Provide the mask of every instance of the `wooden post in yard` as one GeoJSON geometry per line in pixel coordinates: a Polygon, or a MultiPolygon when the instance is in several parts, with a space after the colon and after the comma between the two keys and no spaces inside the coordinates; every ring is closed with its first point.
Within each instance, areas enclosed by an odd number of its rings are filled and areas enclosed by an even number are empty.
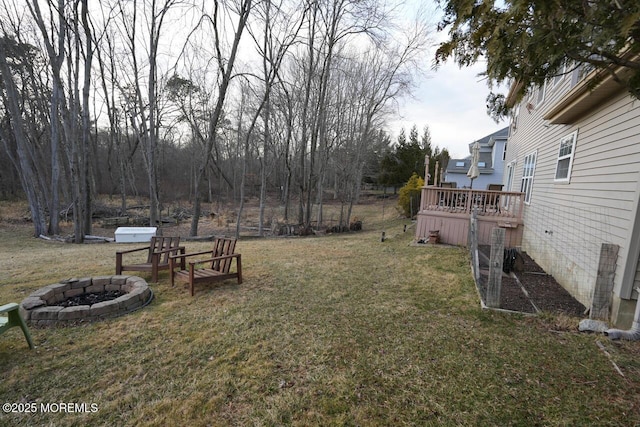
{"type": "Polygon", "coordinates": [[[476,285],[480,284],[479,283],[480,278],[479,263],[478,248],[477,225],[477,211],[474,209],[471,214],[469,228],[468,244],[471,255],[471,259],[474,278],[476,285]]]}
{"type": "Polygon", "coordinates": [[[501,283],[503,263],[504,253],[505,230],[503,228],[493,227],[491,235],[491,247],[490,256],[489,275],[487,289],[486,306],[494,308],[498,308],[500,304],[501,283]]]}
{"type": "Polygon", "coordinates": [[[603,243],[601,247],[597,276],[589,316],[590,319],[609,320],[611,302],[617,258],[618,255],[619,245],[603,243]]]}

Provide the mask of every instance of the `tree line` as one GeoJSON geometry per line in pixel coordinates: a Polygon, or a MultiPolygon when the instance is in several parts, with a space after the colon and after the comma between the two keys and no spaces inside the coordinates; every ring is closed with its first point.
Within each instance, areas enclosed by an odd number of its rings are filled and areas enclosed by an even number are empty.
{"type": "Polygon", "coordinates": [[[72,212],[75,241],[79,243],[91,232],[94,200],[101,192],[120,197],[120,211],[125,212],[128,196],[148,196],[150,225],[159,221],[163,204],[188,199],[193,207],[190,235],[196,235],[203,203],[224,199],[236,202],[239,220],[247,195],[260,198],[260,234],[263,228],[266,196],[275,194],[285,207],[285,220],[301,224],[322,223],[323,204],[329,196],[343,204],[344,224],[349,224],[352,206],[359,200],[362,182],[379,180],[384,157],[404,144],[394,145],[385,129],[398,99],[409,92],[427,46],[427,23],[419,18],[408,23],[391,4],[374,0],[231,0],[211,2],[204,0],[23,0],[1,0],[0,23],[0,141],[0,192],[3,197],[17,196],[18,185],[29,204],[35,236],[59,234],[61,210],[72,212]]]}
{"type": "MultiPolygon", "coordinates": [[[[286,207],[286,219],[303,224],[322,219],[322,206],[327,193],[344,204],[347,221],[351,207],[358,199],[362,181],[378,178],[387,183],[401,179],[393,170],[400,163],[413,170],[409,153],[417,152],[414,142],[393,144],[385,129],[397,99],[410,91],[412,79],[423,63],[428,34],[424,21],[402,21],[396,5],[375,0],[226,0],[213,2],[202,0],[0,0],[0,197],[15,197],[19,188],[28,201],[36,235],[59,233],[59,211],[72,211],[76,242],[91,231],[92,202],[100,191],[119,195],[123,212],[129,195],[144,195],[150,199],[150,223],[158,221],[161,204],[188,197],[195,209],[190,233],[195,235],[202,203],[226,196],[237,202],[240,212],[247,192],[258,192],[263,213],[267,193],[276,192],[286,207]]],[[[493,93],[487,98],[489,114],[499,118],[532,89],[579,66],[611,76],[638,99],[640,7],[637,1],[544,3],[536,0],[519,0],[506,5],[462,0],[437,0],[444,14],[438,29],[450,33],[436,53],[436,65],[452,58],[463,67],[486,57],[488,84],[508,82],[512,90],[508,97],[493,93]]]]}
{"type": "Polygon", "coordinates": [[[396,143],[386,150],[380,162],[380,169],[377,182],[381,184],[395,187],[399,185],[407,183],[414,174],[423,179],[425,184],[433,184],[436,173],[440,174],[446,168],[451,156],[446,148],[442,149],[432,143],[430,132],[428,126],[424,127],[422,135],[419,137],[417,126],[413,125],[410,130],[408,140],[404,127],[400,131],[396,143]],[[427,157],[429,162],[428,167],[425,162],[427,157]]]}

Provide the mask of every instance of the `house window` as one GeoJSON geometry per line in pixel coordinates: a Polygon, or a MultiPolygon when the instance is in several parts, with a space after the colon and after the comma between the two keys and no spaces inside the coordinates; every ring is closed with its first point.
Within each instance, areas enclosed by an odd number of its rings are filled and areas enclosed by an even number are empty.
{"type": "Polygon", "coordinates": [[[465,163],[466,162],[461,161],[457,161],[459,162],[456,162],[456,167],[464,167],[465,163]]]}
{"type": "Polygon", "coordinates": [[[577,131],[562,138],[560,144],[557,161],[554,181],[559,182],[569,182],[570,178],[577,136],[577,131]]]}
{"type": "Polygon", "coordinates": [[[590,64],[576,64],[573,69],[572,74],[571,87],[574,87],[576,85],[592,71],[596,68],[590,64]]]}
{"type": "Polygon", "coordinates": [[[567,64],[565,63],[558,71],[556,75],[554,76],[553,83],[554,87],[558,84],[563,80],[566,73],[567,64]]]}
{"type": "Polygon", "coordinates": [[[536,152],[527,155],[524,159],[523,172],[521,186],[521,191],[525,194],[524,198],[524,202],[528,204],[530,203],[532,190],[533,181],[536,159],[536,152]]]}
{"type": "Polygon", "coordinates": [[[482,168],[486,167],[486,162],[478,162],[478,167],[482,167],[482,168]]]}
{"type": "Polygon", "coordinates": [[[503,149],[502,156],[502,157],[503,162],[506,158],[507,148],[507,142],[505,142],[503,149]]]}
{"type": "Polygon", "coordinates": [[[537,95],[536,106],[539,106],[544,101],[546,85],[546,81],[542,86],[539,87],[537,95]]]}

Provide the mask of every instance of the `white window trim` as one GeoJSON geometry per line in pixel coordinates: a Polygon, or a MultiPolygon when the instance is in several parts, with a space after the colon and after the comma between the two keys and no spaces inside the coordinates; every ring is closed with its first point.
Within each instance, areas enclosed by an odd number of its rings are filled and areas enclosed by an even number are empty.
{"type": "Polygon", "coordinates": [[[526,205],[530,205],[532,196],[532,192],[536,166],[537,158],[537,150],[524,156],[523,163],[523,171],[521,181],[521,192],[525,193],[524,198],[524,202],[526,205]],[[525,169],[527,165],[526,159],[531,156],[533,156],[533,160],[531,172],[530,177],[529,175],[525,176],[525,169]],[[525,181],[530,182],[528,185],[529,190],[527,193],[525,186],[525,181]]]}
{"type": "Polygon", "coordinates": [[[553,87],[555,88],[559,83],[563,81],[566,75],[567,69],[567,64],[566,61],[563,65],[561,70],[559,70],[559,74],[553,77],[553,87]]]}
{"type": "Polygon", "coordinates": [[[535,102],[535,106],[537,107],[543,104],[546,96],[546,88],[547,82],[545,79],[545,81],[538,89],[538,93],[537,91],[535,102]]]}
{"type": "Polygon", "coordinates": [[[561,138],[560,143],[558,150],[558,156],[556,160],[556,165],[554,173],[554,183],[569,183],[570,181],[573,163],[577,138],[577,130],[561,138]],[[568,167],[567,176],[564,178],[557,178],[558,168],[560,161],[569,159],[569,163],[568,167]],[[560,153],[562,148],[562,144],[568,140],[572,140],[571,153],[567,155],[561,156],[560,153]]]}
{"type": "Polygon", "coordinates": [[[512,159],[506,166],[506,179],[504,184],[505,188],[504,192],[505,191],[510,192],[512,191],[514,179],[513,179],[515,175],[516,161],[512,159]]]}
{"type": "MultiPolygon", "coordinates": [[[[509,192],[513,191],[512,189],[514,180],[516,164],[516,160],[511,160],[505,167],[505,172],[504,176],[505,181],[503,183],[504,189],[503,191],[509,192]]],[[[508,211],[511,203],[512,197],[511,195],[501,197],[502,209],[508,211]]]]}

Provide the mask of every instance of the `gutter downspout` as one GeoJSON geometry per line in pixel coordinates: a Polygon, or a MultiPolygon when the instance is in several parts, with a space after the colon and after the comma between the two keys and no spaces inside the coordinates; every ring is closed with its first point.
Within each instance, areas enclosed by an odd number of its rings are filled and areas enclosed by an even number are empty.
{"type": "MultiPolygon", "coordinates": [[[[612,340],[616,340],[621,339],[632,341],[636,341],[640,340],[640,300],[636,303],[636,308],[634,316],[634,320],[632,324],[632,328],[628,330],[610,329],[607,330],[603,333],[607,336],[612,340]]],[[[640,288],[635,288],[636,292],[637,290],[640,294],[640,288]]]]}

